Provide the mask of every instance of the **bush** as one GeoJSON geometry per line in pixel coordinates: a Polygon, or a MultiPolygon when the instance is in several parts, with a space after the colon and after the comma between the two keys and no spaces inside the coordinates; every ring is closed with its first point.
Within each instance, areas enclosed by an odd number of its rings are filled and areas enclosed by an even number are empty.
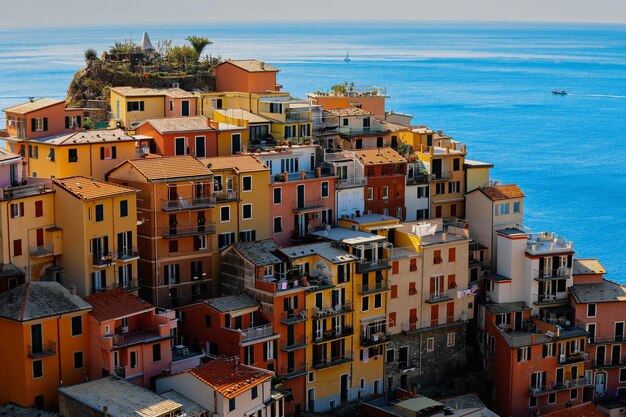
{"type": "Polygon", "coordinates": [[[85,60],[88,62],[94,61],[98,59],[97,52],[93,49],[89,48],[91,49],[87,49],[84,53],[85,60]]]}
{"type": "Polygon", "coordinates": [[[82,126],[85,130],[90,130],[94,127],[94,123],[91,119],[87,118],[86,117],[83,121],[82,126]]]}
{"type": "Polygon", "coordinates": [[[196,63],[199,57],[196,50],[189,46],[177,46],[172,48],[168,57],[168,61],[178,65],[191,64],[196,63]]]}

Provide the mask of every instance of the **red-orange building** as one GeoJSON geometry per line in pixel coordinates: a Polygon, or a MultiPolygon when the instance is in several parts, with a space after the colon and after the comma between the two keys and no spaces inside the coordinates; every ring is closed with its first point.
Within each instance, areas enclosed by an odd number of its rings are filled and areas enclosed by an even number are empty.
{"type": "Polygon", "coordinates": [[[589,345],[587,351],[591,360],[587,363],[588,372],[593,372],[593,389],[595,393],[594,398],[604,396],[616,396],[626,400],[626,333],[624,328],[626,317],[626,287],[603,278],[605,271],[597,259],[574,259],[573,266],[574,285],[570,289],[570,302],[575,311],[575,320],[578,325],[585,328],[589,334],[589,345]]]}
{"type": "Polygon", "coordinates": [[[391,148],[380,148],[378,149],[371,149],[351,150],[355,155],[359,164],[357,176],[367,178],[367,184],[365,190],[365,211],[370,213],[388,215],[400,219],[404,219],[406,213],[405,200],[406,169],[407,160],[391,148]]]}
{"type": "Polygon", "coordinates": [[[280,70],[263,62],[255,60],[228,60],[221,63],[216,67],[215,71],[217,91],[245,92],[250,93],[257,93],[271,91],[279,91],[281,86],[276,83],[276,75],[280,70]]]}
{"type": "Polygon", "coordinates": [[[153,119],[147,120],[136,128],[136,133],[140,135],[152,138],[154,145],[150,152],[165,156],[180,155],[192,155],[198,158],[218,155],[218,143],[217,124],[202,116],[193,116],[191,117],[180,117],[153,119]]]}

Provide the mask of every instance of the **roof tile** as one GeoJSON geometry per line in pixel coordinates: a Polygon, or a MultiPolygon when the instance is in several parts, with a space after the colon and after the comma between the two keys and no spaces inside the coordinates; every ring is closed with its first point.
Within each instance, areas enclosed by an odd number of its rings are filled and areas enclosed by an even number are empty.
{"type": "Polygon", "coordinates": [[[508,199],[519,198],[525,197],[525,195],[522,191],[517,185],[513,184],[507,185],[500,185],[484,187],[480,188],[481,192],[493,201],[508,199]]]}
{"type": "Polygon", "coordinates": [[[251,388],[263,382],[272,378],[273,374],[272,372],[250,367],[223,359],[216,359],[205,364],[186,371],[200,380],[227,398],[233,398],[251,388]]]}
{"type": "Polygon", "coordinates": [[[55,185],[71,194],[77,198],[83,200],[93,200],[120,195],[131,194],[137,193],[137,190],[129,187],[80,176],[76,176],[52,180],[55,185]]]}
{"type": "Polygon", "coordinates": [[[181,178],[200,177],[205,177],[208,179],[213,173],[200,161],[192,156],[184,155],[182,156],[174,156],[155,158],[129,160],[127,162],[140,172],[149,181],[160,181],[173,180],[181,178]]]}
{"type": "Polygon", "coordinates": [[[66,102],[64,100],[48,98],[41,98],[35,100],[20,104],[7,108],[2,111],[9,113],[25,114],[45,108],[51,106],[66,102]]]}
{"type": "Polygon", "coordinates": [[[118,289],[102,292],[89,296],[85,297],[85,301],[89,303],[94,307],[91,313],[98,322],[101,322],[118,319],[145,312],[155,308],[154,306],[138,297],[127,292],[122,287],[118,289]]]}
{"type": "Polygon", "coordinates": [[[377,165],[397,163],[407,163],[406,159],[394,150],[390,148],[378,148],[374,149],[369,149],[351,150],[364,165],[377,165]]]}

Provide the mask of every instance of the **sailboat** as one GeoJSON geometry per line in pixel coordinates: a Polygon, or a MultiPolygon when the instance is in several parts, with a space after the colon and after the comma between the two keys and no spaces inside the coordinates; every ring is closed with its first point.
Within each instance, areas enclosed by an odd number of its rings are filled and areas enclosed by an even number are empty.
{"type": "Polygon", "coordinates": [[[344,59],[345,62],[350,62],[351,60],[351,58],[349,56],[349,51],[347,51],[346,57],[344,59]]]}

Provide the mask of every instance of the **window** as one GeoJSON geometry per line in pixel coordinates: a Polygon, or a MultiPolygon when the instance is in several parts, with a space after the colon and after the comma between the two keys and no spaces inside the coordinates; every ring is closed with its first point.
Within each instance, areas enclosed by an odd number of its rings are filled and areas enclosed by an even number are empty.
{"type": "Polygon", "coordinates": [[[97,204],[95,207],[95,222],[102,222],[104,219],[104,208],[103,204],[97,204]]]}
{"type": "Polygon", "coordinates": [[[375,294],[374,299],[374,308],[381,308],[382,306],[382,294],[375,294]]]}
{"type": "Polygon", "coordinates": [[[157,362],[161,360],[161,344],[159,343],[157,343],[152,345],[152,354],[153,362],[157,362]]]}
{"type": "Polygon", "coordinates": [[[453,347],[455,344],[455,333],[448,333],[447,336],[447,347],[453,347]]]}
{"type": "Polygon", "coordinates": [[[388,199],[389,197],[389,187],[387,186],[382,186],[381,189],[381,198],[384,199],[388,199]]]}
{"type": "Polygon", "coordinates": [[[369,128],[371,124],[371,122],[370,117],[366,117],[364,118],[363,119],[363,128],[369,128]]]}
{"type": "Polygon", "coordinates": [[[321,184],[321,197],[324,198],[328,197],[329,195],[329,185],[328,181],[323,181],[321,184]]]}
{"type": "Polygon", "coordinates": [[[434,337],[431,337],[427,338],[427,351],[429,352],[434,351],[434,337]]]}
{"type": "Polygon", "coordinates": [[[388,327],[394,327],[396,324],[396,319],[397,313],[395,312],[389,312],[388,317],[389,318],[388,323],[388,327]]]}
{"type": "Polygon", "coordinates": [[[315,382],[315,373],[313,372],[309,372],[308,375],[308,382],[311,383],[315,382]]]}
{"type": "Polygon", "coordinates": [[[386,363],[393,363],[395,358],[395,350],[393,349],[387,349],[386,354],[386,363]]]}
{"type": "Polygon", "coordinates": [[[448,183],[448,193],[456,193],[460,192],[460,181],[452,181],[448,183]]]}
{"type": "Polygon", "coordinates": [[[256,240],[256,231],[254,230],[244,230],[246,231],[241,231],[239,235],[239,240],[242,242],[251,242],[256,240]]]}
{"type": "Polygon", "coordinates": [[[592,317],[596,317],[596,304],[592,303],[587,305],[587,317],[591,318],[592,317]]]}
{"type": "Polygon", "coordinates": [[[144,101],[128,101],[127,104],[127,111],[129,112],[133,112],[144,111],[144,101]]]}
{"type": "Polygon", "coordinates": [[[505,215],[509,214],[509,203],[501,203],[499,209],[499,214],[501,215],[505,215]]]}
{"type": "Polygon", "coordinates": [[[230,220],[230,207],[228,206],[224,206],[220,208],[220,222],[229,222],[230,220]]]}
{"type": "Polygon", "coordinates": [[[230,398],[229,401],[229,412],[235,410],[236,406],[235,398],[230,398]]]}
{"type": "Polygon", "coordinates": [[[252,217],[252,204],[243,204],[242,207],[242,218],[245,219],[251,219],[252,217]]]}
{"type": "Polygon", "coordinates": [[[574,400],[578,398],[578,390],[576,389],[572,389],[570,392],[570,400],[574,400]]]}
{"type": "Polygon", "coordinates": [[[174,253],[178,252],[178,241],[176,240],[170,240],[168,245],[169,253],[174,253]]]}
{"type": "Polygon", "coordinates": [[[31,124],[32,122],[32,130],[36,132],[43,131],[47,131],[48,129],[48,119],[46,118],[33,118],[31,124]]]}
{"type": "Polygon", "coordinates": [[[252,177],[250,176],[245,176],[243,177],[242,178],[242,191],[246,192],[252,190],[252,177]]]}
{"type": "Polygon", "coordinates": [[[74,352],[73,355],[74,369],[80,369],[84,367],[84,360],[83,353],[84,352],[80,351],[78,352],[74,352]]]}
{"type": "Polygon", "coordinates": [[[72,163],[78,162],[78,150],[75,148],[70,148],[72,149],[68,149],[68,160],[71,164],[72,163]]]}
{"type": "Polygon", "coordinates": [[[137,351],[131,351],[130,354],[130,366],[131,368],[135,368],[138,366],[137,351]]]}
{"type": "Polygon", "coordinates": [[[256,399],[258,396],[258,386],[253,386],[251,390],[251,399],[256,399]]]}
{"type": "Polygon", "coordinates": [[[530,360],[530,348],[528,347],[521,347],[523,348],[518,348],[517,356],[517,360],[518,362],[522,362],[530,360]]]}
{"type": "Polygon", "coordinates": [[[127,217],[128,215],[128,200],[121,200],[120,203],[120,217],[127,217]]]}
{"type": "Polygon", "coordinates": [[[212,319],[210,315],[205,315],[205,327],[210,328],[212,325],[212,319]]]}
{"type": "Polygon", "coordinates": [[[348,126],[349,124],[349,119],[347,118],[342,118],[342,126],[348,126]]]}
{"type": "Polygon", "coordinates": [[[448,253],[448,262],[455,262],[456,258],[456,248],[449,248],[448,253]]]}
{"type": "Polygon", "coordinates": [[[362,296],[362,311],[364,312],[369,310],[369,298],[368,296],[364,296],[363,298],[362,296]]]}
{"type": "Polygon", "coordinates": [[[543,358],[550,357],[554,356],[554,343],[548,343],[544,345],[543,346],[542,350],[543,348],[542,356],[543,358]]]}
{"type": "Polygon", "coordinates": [[[18,203],[12,203],[10,206],[10,216],[11,218],[22,217],[24,216],[24,204],[25,203],[22,202],[18,203]]]}
{"type": "Polygon", "coordinates": [[[17,239],[13,241],[13,256],[21,256],[22,254],[22,241],[21,239],[17,239]]]}
{"type": "MultiPolygon", "coordinates": [[[[533,408],[537,406],[537,397],[535,396],[529,396],[529,408],[533,408]]],[[[495,390],[495,385],[494,388],[495,390]]]]}
{"type": "Polygon", "coordinates": [[[296,126],[285,126],[284,129],[284,138],[286,139],[291,138],[296,136],[296,126]]]}
{"type": "Polygon", "coordinates": [[[273,232],[274,234],[281,233],[282,231],[282,217],[274,217],[273,220],[273,232]]]}
{"type": "Polygon", "coordinates": [[[43,377],[43,364],[42,360],[35,360],[37,361],[33,361],[33,366],[32,364],[33,370],[33,378],[35,379],[43,377]]]}
{"type": "Polygon", "coordinates": [[[172,112],[174,111],[174,104],[173,100],[169,100],[169,111],[172,112]]]}
{"type": "Polygon", "coordinates": [[[441,255],[441,250],[435,250],[433,253],[433,263],[436,264],[441,264],[443,261],[441,255]]]}
{"type": "Polygon", "coordinates": [[[436,187],[435,194],[438,195],[445,194],[445,183],[441,182],[437,182],[439,183],[436,183],[436,187]]]}
{"type": "Polygon", "coordinates": [[[552,392],[549,395],[548,400],[548,404],[555,404],[556,402],[556,393],[552,392]]]}
{"type": "Polygon", "coordinates": [[[235,233],[233,232],[228,232],[226,233],[222,233],[218,235],[218,249],[220,249],[226,247],[235,242],[235,233]]]}
{"type": "Polygon", "coordinates": [[[513,212],[516,213],[520,213],[520,202],[514,202],[513,205],[513,212]]]}
{"type": "Polygon", "coordinates": [[[264,349],[264,355],[265,361],[269,361],[274,359],[274,345],[275,341],[267,341],[269,342],[265,342],[264,349]]]}
{"type": "Polygon", "coordinates": [[[71,328],[72,336],[77,336],[82,335],[83,331],[82,330],[82,317],[80,316],[75,316],[71,318],[71,328]]]}
{"type": "Polygon", "coordinates": [[[56,161],[55,160],[55,150],[54,148],[50,148],[48,157],[46,158],[52,162],[56,161]]]}
{"type": "Polygon", "coordinates": [[[208,247],[208,239],[206,235],[203,235],[199,236],[195,236],[194,239],[194,250],[206,250],[208,247]]]}
{"type": "Polygon", "coordinates": [[[367,200],[373,200],[373,189],[372,187],[368,187],[366,190],[366,196],[367,200]]]}
{"type": "Polygon", "coordinates": [[[282,188],[274,188],[273,191],[273,204],[281,204],[282,200],[282,188]]]}
{"type": "MultiPolygon", "coordinates": [[[[246,346],[244,349],[244,364],[249,365],[253,365],[255,361],[254,354],[254,345],[249,345],[251,346],[246,346]]],[[[235,325],[236,328],[240,328],[242,326],[235,325]]]]}
{"type": "Polygon", "coordinates": [[[100,147],[100,159],[103,160],[107,160],[116,159],[116,146],[107,146],[105,147],[100,147]]]}
{"type": "Polygon", "coordinates": [[[453,171],[459,171],[460,169],[460,158],[454,158],[453,161],[453,171]]]}

